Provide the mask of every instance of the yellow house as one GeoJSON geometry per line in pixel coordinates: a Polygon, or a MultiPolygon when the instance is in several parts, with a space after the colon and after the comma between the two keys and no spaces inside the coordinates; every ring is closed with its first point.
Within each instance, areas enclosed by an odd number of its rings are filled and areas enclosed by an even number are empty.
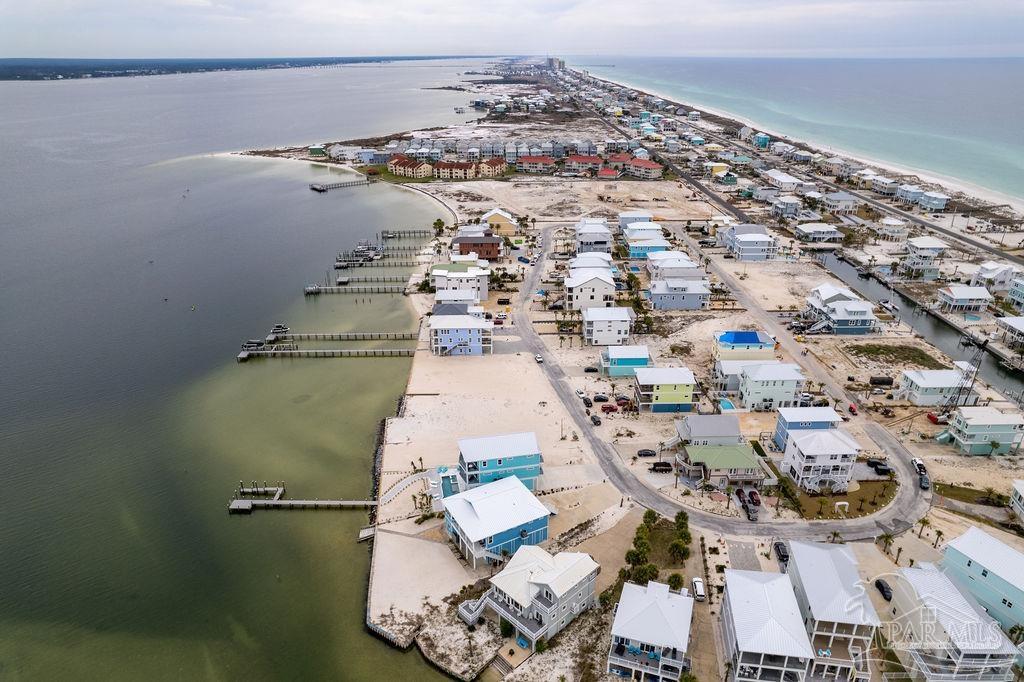
{"type": "Polygon", "coordinates": [[[495,208],[485,213],[481,217],[481,223],[486,223],[492,230],[495,235],[504,236],[513,236],[517,233],[518,224],[514,216],[508,212],[499,208],[495,208]]]}
{"type": "Polygon", "coordinates": [[[695,409],[696,398],[695,394],[696,380],[692,371],[684,367],[667,367],[663,368],[636,368],[634,375],[635,402],[640,410],[648,409],[652,412],[687,412],[695,409]]]}

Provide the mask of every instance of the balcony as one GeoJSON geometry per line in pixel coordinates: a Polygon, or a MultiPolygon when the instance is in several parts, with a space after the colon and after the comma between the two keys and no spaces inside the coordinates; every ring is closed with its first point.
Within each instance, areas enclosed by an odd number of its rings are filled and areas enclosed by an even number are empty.
{"type": "Polygon", "coordinates": [[[636,647],[619,644],[613,644],[608,659],[610,664],[657,673],[659,670],[664,673],[678,675],[680,672],[690,670],[690,660],[677,650],[670,648],[662,648],[661,651],[645,652],[636,647]]]}

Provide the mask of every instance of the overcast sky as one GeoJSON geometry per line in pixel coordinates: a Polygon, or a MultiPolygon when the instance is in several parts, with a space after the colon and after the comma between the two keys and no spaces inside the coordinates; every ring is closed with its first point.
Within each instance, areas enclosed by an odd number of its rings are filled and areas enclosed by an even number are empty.
{"type": "Polygon", "coordinates": [[[1024,0],[383,0],[0,0],[0,57],[241,57],[445,54],[704,55],[771,56],[1024,56],[1024,0]]]}

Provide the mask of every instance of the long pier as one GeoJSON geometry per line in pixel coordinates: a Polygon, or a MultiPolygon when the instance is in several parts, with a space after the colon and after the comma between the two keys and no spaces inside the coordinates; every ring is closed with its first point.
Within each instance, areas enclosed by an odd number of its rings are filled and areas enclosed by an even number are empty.
{"type": "Polygon", "coordinates": [[[400,230],[385,230],[380,233],[380,239],[400,239],[406,237],[422,237],[434,235],[433,231],[425,229],[404,229],[400,230]]]}
{"type": "Polygon", "coordinates": [[[240,352],[236,358],[238,362],[246,362],[250,359],[265,358],[354,358],[377,357],[412,357],[415,353],[415,349],[383,348],[373,349],[334,349],[284,350],[247,350],[240,352]]]}
{"type": "Polygon", "coordinates": [[[313,285],[304,288],[304,294],[307,296],[313,296],[323,294],[362,294],[385,293],[390,294],[405,293],[407,287],[394,285],[366,286],[335,286],[313,285]]]}
{"type": "Polygon", "coordinates": [[[376,182],[375,178],[366,177],[362,179],[329,183],[310,183],[310,189],[319,193],[323,193],[335,189],[359,186],[366,186],[376,182]]]}
{"type": "Polygon", "coordinates": [[[263,496],[271,499],[244,499],[236,498],[231,500],[228,505],[228,513],[233,514],[249,514],[258,509],[279,509],[296,510],[303,509],[326,510],[349,509],[366,509],[377,506],[377,502],[373,500],[288,500],[284,499],[285,488],[283,483],[277,486],[255,486],[246,487],[241,484],[235,495],[263,496]]]}
{"type": "Polygon", "coordinates": [[[351,267],[416,267],[424,264],[411,260],[395,261],[382,259],[380,260],[366,262],[364,261],[354,261],[337,260],[334,266],[335,269],[345,269],[351,267]]]}
{"type": "Polygon", "coordinates": [[[351,341],[374,340],[416,340],[419,336],[419,332],[341,332],[337,333],[296,333],[274,334],[267,336],[267,343],[274,343],[280,341],[351,341]]]}
{"type": "Polygon", "coordinates": [[[353,283],[405,283],[409,281],[409,276],[393,275],[384,275],[380,276],[369,276],[353,277],[339,276],[336,281],[338,286],[344,286],[353,283]]]}

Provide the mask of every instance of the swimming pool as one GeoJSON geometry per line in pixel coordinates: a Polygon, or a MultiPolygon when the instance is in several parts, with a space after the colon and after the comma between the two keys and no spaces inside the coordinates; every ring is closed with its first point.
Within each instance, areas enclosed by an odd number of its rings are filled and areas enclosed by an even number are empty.
{"type": "Polygon", "coordinates": [[[629,266],[629,270],[632,272],[637,273],[641,272],[641,268],[638,266],[629,266]]]}
{"type": "Polygon", "coordinates": [[[731,400],[726,398],[720,398],[719,403],[720,409],[725,410],[731,410],[735,409],[735,407],[731,400]]]}
{"type": "Polygon", "coordinates": [[[979,321],[982,319],[979,315],[970,314],[966,314],[964,315],[965,321],[970,321],[974,322],[979,321]]]}

